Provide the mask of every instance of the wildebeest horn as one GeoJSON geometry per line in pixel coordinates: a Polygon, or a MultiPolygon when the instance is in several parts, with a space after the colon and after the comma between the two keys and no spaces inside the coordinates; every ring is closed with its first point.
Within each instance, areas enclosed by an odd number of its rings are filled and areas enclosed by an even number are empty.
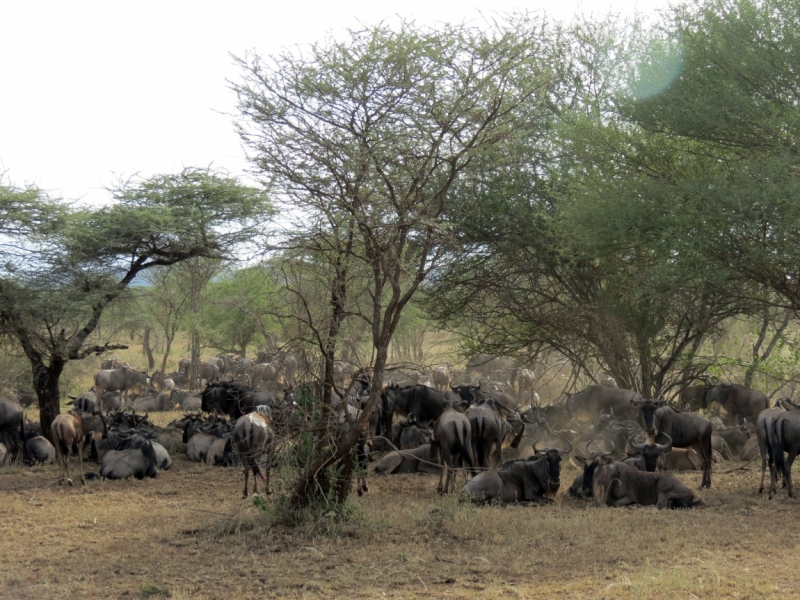
{"type": "MultiPolygon", "coordinates": [[[[67,394],[67,397],[73,400],[75,400],[78,398],[75,396],[67,394]]],[[[72,404],[68,402],[67,404],[72,404]]]]}
{"type": "Polygon", "coordinates": [[[656,447],[659,453],[665,453],[671,450],[672,444],[672,440],[670,436],[664,433],[663,435],[668,439],[668,444],[656,444],[656,447]]]}
{"type": "Polygon", "coordinates": [[[639,433],[635,434],[630,438],[628,442],[631,447],[632,448],[636,451],[640,453],[642,452],[646,443],[644,443],[638,444],[633,441],[638,434],[639,433]]]}
{"type": "Polygon", "coordinates": [[[561,438],[565,441],[566,441],[569,446],[570,447],[566,450],[559,450],[559,454],[564,455],[570,453],[573,449],[573,447],[571,443],[564,437],[561,438]]]}
{"type": "Polygon", "coordinates": [[[537,454],[545,453],[548,449],[540,450],[537,449],[537,444],[539,440],[540,442],[540,438],[536,438],[538,439],[534,441],[533,447],[534,453],[537,454]]]}
{"type": "Polygon", "coordinates": [[[638,408],[639,408],[642,406],[643,400],[638,400],[632,399],[630,400],[631,404],[638,408]]]}

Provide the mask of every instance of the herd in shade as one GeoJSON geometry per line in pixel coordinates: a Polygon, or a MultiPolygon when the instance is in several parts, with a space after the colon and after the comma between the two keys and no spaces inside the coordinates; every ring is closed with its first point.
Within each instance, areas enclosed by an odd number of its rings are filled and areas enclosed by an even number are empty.
{"type": "MultiPolygon", "coordinates": [[[[443,494],[457,491],[477,503],[551,504],[561,488],[561,464],[570,460],[582,471],[567,489],[570,497],[594,500],[607,506],[652,505],[662,508],[689,508],[703,503],[700,496],[674,476],[674,471],[699,471],[701,489],[711,487],[714,464],[724,460],[761,458],[761,494],[769,471],[769,498],[777,493],[779,479],[793,497],[791,468],[800,448],[800,410],[788,397],[769,405],[766,394],[737,385],[706,381],[686,389],[672,402],[642,398],[637,392],[618,388],[612,378],[546,405],[534,391],[535,373],[503,358],[477,357],[462,371],[452,371],[449,365],[397,375],[381,390],[380,406],[355,448],[358,495],[367,491],[366,471],[385,476],[402,473],[439,474],[438,491],[443,494]],[[727,422],[699,414],[713,403],[724,409],[727,422]]],[[[104,362],[90,390],[70,399],[71,410],[54,419],[48,440],[24,412],[36,396],[19,392],[15,400],[0,400],[0,462],[58,463],[60,484],[73,484],[69,458],[78,457],[77,475],[85,485],[87,478],[118,479],[155,477],[172,466],[171,454],[183,453],[189,460],[224,466],[240,466],[244,475],[243,498],[251,493],[270,492],[270,471],[282,450],[296,443],[321,401],[322,390],[316,383],[296,383],[311,372],[303,355],[274,352],[251,360],[223,355],[194,366],[185,358],[175,373],[142,373],[112,358],[104,362]],[[149,412],[182,409],[185,415],[160,428],[150,421],[149,412]],[[100,463],[97,471],[85,472],[84,459],[100,463]]],[[[334,427],[352,428],[369,396],[370,380],[350,363],[336,361],[330,416],[334,427]]]]}

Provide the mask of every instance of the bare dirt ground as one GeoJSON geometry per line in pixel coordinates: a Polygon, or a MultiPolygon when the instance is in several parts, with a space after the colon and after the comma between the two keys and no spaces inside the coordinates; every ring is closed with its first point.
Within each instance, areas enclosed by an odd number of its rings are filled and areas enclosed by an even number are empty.
{"type": "MultiPolygon", "coordinates": [[[[0,549],[4,563],[0,573],[0,597],[5,598],[515,598],[672,598],[796,596],[800,581],[800,547],[795,525],[800,515],[800,503],[781,494],[773,502],[757,494],[758,474],[754,460],[749,469],[714,475],[714,488],[702,494],[708,505],[702,509],[659,512],[653,508],[607,509],[563,496],[577,469],[566,466],[559,501],[550,507],[476,507],[437,495],[434,475],[370,476],[368,495],[352,498],[353,515],[337,523],[329,516],[295,529],[273,524],[269,514],[240,499],[242,471],[191,463],[178,455],[171,469],[153,480],[112,482],[90,481],[86,487],[58,488],[56,466],[0,469],[0,549]]],[[[700,483],[699,472],[680,476],[693,487],[700,483]]],[[[727,463],[716,470],[734,469],[739,463],[727,463]]]]}

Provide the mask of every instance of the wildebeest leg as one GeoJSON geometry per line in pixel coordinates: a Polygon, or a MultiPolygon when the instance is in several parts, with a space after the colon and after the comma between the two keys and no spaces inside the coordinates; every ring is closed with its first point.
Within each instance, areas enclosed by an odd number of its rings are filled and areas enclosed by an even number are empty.
{"type": "Polygon", "coordinates": [[[711,475],[713,456],[711,443],[711,439],[710,435],[707,439],[701,440],[697,445],[700,454],[704,462],[703,475],[701,485],[699,489],[703,489],[704,487],[711,488],[711,475]]]}
{"type": "Polygon", "coordinates": [[[64,465],[66,481],[70,486],[74,485],[72,480],[69,476],[69,456],[71,452],[68,451],[65,455],[64,458],[64,465]]]}
{"type": "Polygon", "coordinates": [[[631,505],[636,503],[636,499],[627,497],[628,496],[624,496],[620,498],[613,502],[612,506],[619,507],[631,505]]]}
{"type": "Polygon", "coordinates": [[[789,497],[793,497],[793,489],[792,484],[791,473],[792,465],[797,455],[797,451],[793,449],[788,453],[784,467],[784,480],[788,488],[788,493],[789,497]]]}
{"type": "Polygon", "coordinates": [[[244,485],[243,494],[242,498],[245,499],[248,497],[247,493],[248,489],[249,471],[249,467],[245,461],[244,466],[244,485]]]}
{"type": "Polygon", "coordinates": [[[84,475],[82,463],[82,445],[79,444],[78,449],[79,464],[80,472],[80,478],[84,487],[86,484],[85,477],[84,475]]]}
{"type": "MultiPolygon", "coordinates": [[[[766,438],[763,444],[761,440],[759,440],[759,448],[762,460],[761,475],[761,479],[759,489],[759,494],[763,493],[764,487],[766,470],[767,462],[767,457],[768,451],[767,449],[766,438]]],[[[770,474],[772,480],[772,473],[773,467],[770,460],[770,474]]]]}

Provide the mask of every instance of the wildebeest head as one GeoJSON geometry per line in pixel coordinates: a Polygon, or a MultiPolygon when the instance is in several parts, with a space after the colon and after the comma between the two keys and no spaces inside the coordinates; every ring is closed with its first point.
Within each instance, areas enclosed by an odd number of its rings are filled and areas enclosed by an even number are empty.
{"type": "Polygon", "coordinates": [[[609,464],[613,461],[610,457],[616,449],[612,441],[612,450],[607,452],[602,450],[592,451],[591,444],[596,441],[596,438],[587,443],[585,447],[585,452],[586,456],[576,456],[575,459],[583,465],[582,481],[580,491],[581,495],[587,497],[591,497],[593,493],[594,474],[597,468],[604,464],[609,464]]]}
{"type": "Polygon", "coordinates": [[[635,443],[631,437],[629,444],[636,453],[641,455],[647,472],[655,472],[659,455],[665,454],[671,450],[672,446],[672,440],[667,434],[661,434],[669,441],[665,444],[658,444],[649,442],[643,443],[635,443]]]}
{"type": "Polygon", "coordinates": [[[654,414],[657,409],[665,405],[665,401],[663,400],[643,399],[645,400],[631,400],[631,404],[641,410],[644,423],[645,432],[649,435],[655,434],[655,425],[654,414]]]}
{"type": "Polygon", "coordinates": [[[546,460],[551,489],[557,489],[560,485],[560,464],[564,455],[568,454],[572,451],[573,447],[571,443],[565,438],[561,438],[570,446],[567,450],[562,450],[551,448],[537,449],[538,439],[533,444],[534,455],[532,459],[546,460]]]}
{"type": "Polygon", "coordinates": [[[481,390],[480,382],[477,386],[469,385],[462,385],[456,386],[450,385],[451,390],[462,398],[462,400],[472,405],[478,398],[477,392],[481,390]]]}

